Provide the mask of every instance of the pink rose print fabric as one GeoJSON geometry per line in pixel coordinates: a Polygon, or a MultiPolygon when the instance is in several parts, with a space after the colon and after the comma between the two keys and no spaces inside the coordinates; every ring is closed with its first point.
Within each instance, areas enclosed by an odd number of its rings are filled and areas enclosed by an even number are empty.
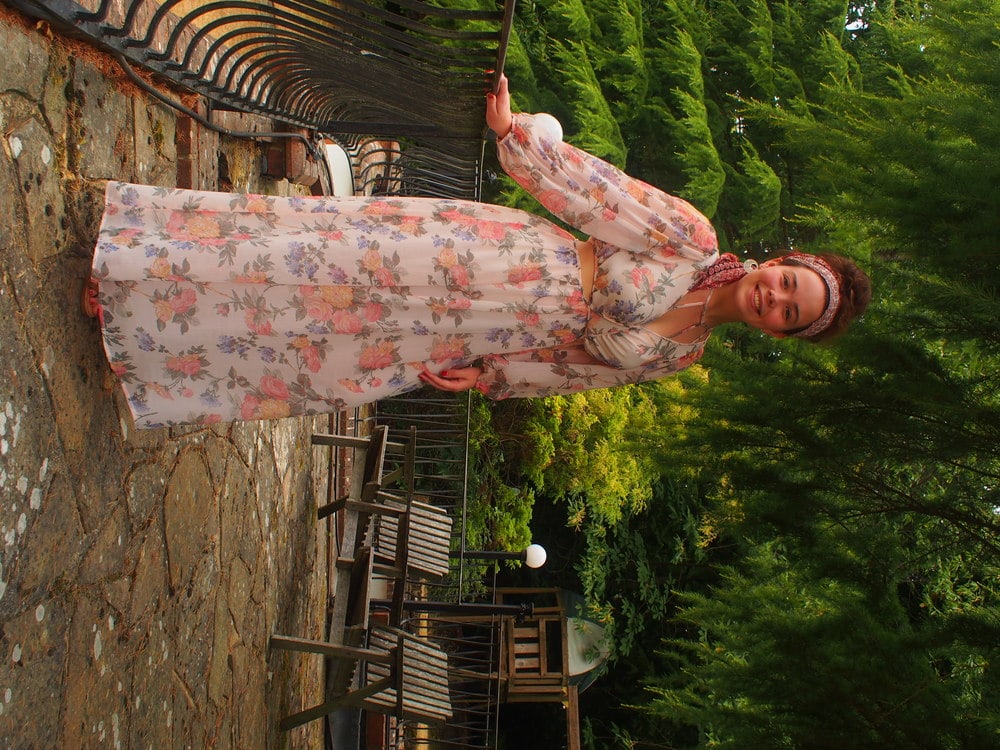
{"type": "Polygon", "coordinates": [[[642,325],[667,311],[689,289],[694,275],[717,258],[712,227],[693,208],[562,142],[558,122],[545,115],[517,115],[512,133],[499,144],[501,160],[511,175],[569,223],[594,236],[599,265],[591,301],[584,299],[574,238],[550,221],[519,210],[471,202],[425,198],[292,198],[210,193],[111,182],[93,265],[104,310],[103,341],[110,364],[121,382],[138,427],[277,418],[338,410],[415,389],[424,364],[435,372],[480,360],[485,368],[478,389],[495,398],[563,393],[661,377],[696,362],[704,343],[678,344],[649,333],[642,325]]]}
{"type": "Polygon", "coordinates": [[[554,350],[521,351],[483,359],[486,371],[478,383],[481,391],[494,398],[547,395],[647,381],[669,375],[695,363],[702,355],[705,342],[681,343],[656,335],[643,326],[674,308],[694,283],[698,272],[718,260],[717,236],[709,221],[688,203],[626,175],[613,166],[563,142],[561,126],[552,116],[517,114],[511,132],[498,145],[498,156],[506,171],[550,211],[592,238],[598,265],[588,306],[590,314],[584,337],[554,350]]]}

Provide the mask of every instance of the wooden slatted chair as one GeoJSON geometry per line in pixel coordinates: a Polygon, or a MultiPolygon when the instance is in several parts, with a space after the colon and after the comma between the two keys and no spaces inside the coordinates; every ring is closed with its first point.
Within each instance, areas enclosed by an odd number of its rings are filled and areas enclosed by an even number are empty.
{"type": "Polygon", "coordinates": [[[377,571],[401,576],[413,574],[422,578],[439,579],[448,573],[450,564],[449,553],[452,529],[452,519],[446,510],[414,498],[408,502],[393,498],[381,500],[387,509],[380,514],[376,522],[372,541],[377,571]]]}
{"type": "MultiPolygon", "coordinates": [[[[321,519],[345,508],[343,538],[337,549],[334,564],[337,570],[329,616],[328,642],[348,646],[359,646],[364,640],[368,625],[370,590],[374,561],[373,551],[365,541],[370,527],[370,513],[364,510],[367,501],[373,500],[380,491],[388,442],[388,430],[383,426],[374,429],[369,437],[358,437],[316,434],[311,438],[314,445],[354,448],[355,452],[348,494],[319,508],[317,516],[321,519]]],[[[333,662],[327,676],[327,683],[334,692],[343,692],[353,679],[353,666],[344,662],[333,662]]]]}
{"type": "Polygon", "coordinates": [[[388,443],[388,430],[380,425],[367,438],[333,435],[313,435],[312,444],[355,448],[355,454],[348,494],[319,508],[318,517],[322,519],[339,510],[346,509],[343,538],[338,548],[335,564],[339,572],[333,597],[334,609],[331,619],[331,641],[341,643],[345,625],[364,626],[368,621],[354,617],[352,623],[348,623],[348,608],[366,593],[371,574],[373,561],[371,550],[367,549],[363,557],[358,552],[366,548],[365,542],[370,522],[370,513],[364,508],[380,491],[385,456],[388,443]]]}
{"type": "MultiPolygon", "coordinates": [[[[363,469],[359,475],[356,465],[352,486],[356,484],[362,487],[360,492],[353,491],[347,496],[322,507],[319,512],[321,518],[344,507],[356,512],[366,528],[371,518],[375,518],[372,542],[376,571],[403,580],[410,574],[435,579],[448,574],[452,519],[446,511],[420,499],[414,493],[415,463],[417,439],[416,428],[411,426],[408,438],[403,444],[388,442],[386,427],[377,426],[370,440],[330,435],[313,435],[313,444],[364,447],[363,469]],[[384,463],[389,449],[402,458],[392,470],[384,472],[384,463]],[[397,482],[402,486],[399,494],[388,492],[386,488],[397,482]]],[[[363,544],[360,528],[356,544],[363,544]]]]}
{"type": "Polygon", "coordinates": [[[389,616],[390,622],[395,624],[401,621],[406,582],[411,577],[436,580],[447,574],[450,566],[449,554],[453,521],[447,511],[431,504],[415,494],[415,468],[417,441],[417,429],[411,425],[402,455],[402,461],[393,472],[387,474],[381,490],[377,494],[377,510],[373,510],[374,522],[370,537],[374,558],[374,570],[394,580],[393,598],[389,616]],[[394,477],[400,480],[402,494],[392,494],[384,489],[394,477]]]}
{"type": "Polygon", "coordinates": [[[269,644],[271,648],[319,654],[360,666],[359,687],[339,694],[328,689],[323,703],[283,718],[279,725],[282,730],[287,730],[324,716],[340,707],[355,706],[380,713],[390,714],[402,719],[430,724],[442,724],[453,716],[448,681],[448,658],[446,653],[433,643],[394,627],[373,624],[369,629],[367,646],[363,648],[285,636],[273,635],[269,644]]]}
{"type": "Polygon", "coordinates": [[[382,487],[385,457],[390,445],[388,438],[388,429],[383,424],[375,427],[369,437],[361,437],[327,434],[313,434],[311,444],[335,447],[355,448],[355,454],[348,494],[318,508],[318,517],[322,519],[356,502],[372,502],[382,487]]]}

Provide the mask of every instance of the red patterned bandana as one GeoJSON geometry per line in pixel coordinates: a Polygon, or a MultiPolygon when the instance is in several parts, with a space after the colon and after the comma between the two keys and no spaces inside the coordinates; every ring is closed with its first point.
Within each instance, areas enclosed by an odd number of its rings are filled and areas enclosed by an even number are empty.
{"type": "Polygon", "coordinates": [[[814,271],[822,278],[827,290],[826,307],[820,317],[805,329],[792,335],[802,338],[810,338],[826,330],[831,324],[840,306],[840,293],[838,280],[836,275],[828,263],[818,256],[804,253],[791,253],[782,259],[808,268],[814,271]]]}

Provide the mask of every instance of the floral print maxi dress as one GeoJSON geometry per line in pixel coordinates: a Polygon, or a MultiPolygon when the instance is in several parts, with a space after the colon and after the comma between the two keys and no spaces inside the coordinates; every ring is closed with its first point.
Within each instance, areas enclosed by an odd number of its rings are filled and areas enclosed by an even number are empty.
{"type": "Polygon", "coordinates": [[[138,427],[272,418],[328,412],[419,388],[418,374],[425,365],[436,372],[480,360],[485,370],[476,387],[493,398],[563,393],[659,377],[689,365],[699,357],[704,342],[679,345],[645,331],[641,324],[664,313],[686,292],[696,271],[715,260],[715,235],[707,221],[687,204],[628,177],[615,168],[562,142],[558,123],[546,115],[516,115],[513,132],[499,144],[501,160],[508,172],[558,215],[594,237],[599,264],[592,301],[584,300],[576,251],[577,239],[547,220],[519,210],[472,202],[422,198],[287,198],[202,192],[111,182],[92,271],[99,282],[104,345],[112,368],[120,379],[138,427]]]}

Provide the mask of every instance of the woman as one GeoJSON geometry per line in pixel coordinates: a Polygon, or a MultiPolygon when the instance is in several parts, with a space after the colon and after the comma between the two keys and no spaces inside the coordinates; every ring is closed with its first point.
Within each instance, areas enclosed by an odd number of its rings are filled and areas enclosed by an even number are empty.
{"type": "Polygon", "coordinates": [[[674,373],[698,360],[714,325],[738,320],[777,336],[794,335],[817,341],[842,331],[870,300],[868,278],[848,261],[833,256],[789,255],[748,272],[731,256],[719,257],[714,229],[695,209],[562,142],[560,125],[548,115],[512,115],[506,78],[487,99],[487,123],[497,133],[499,159],[508,173],[553,212],[591,237],[582,243],[548,221],[515,209],[461,201],[411,198],[297,199],[205,193],[111,183],[94,263],[106,351],[139,427],[281,417],[336,410],[415,389],[422,381],[451,392],[475,387],[493,398],[545,395],[644,381],[674,373]]]}

